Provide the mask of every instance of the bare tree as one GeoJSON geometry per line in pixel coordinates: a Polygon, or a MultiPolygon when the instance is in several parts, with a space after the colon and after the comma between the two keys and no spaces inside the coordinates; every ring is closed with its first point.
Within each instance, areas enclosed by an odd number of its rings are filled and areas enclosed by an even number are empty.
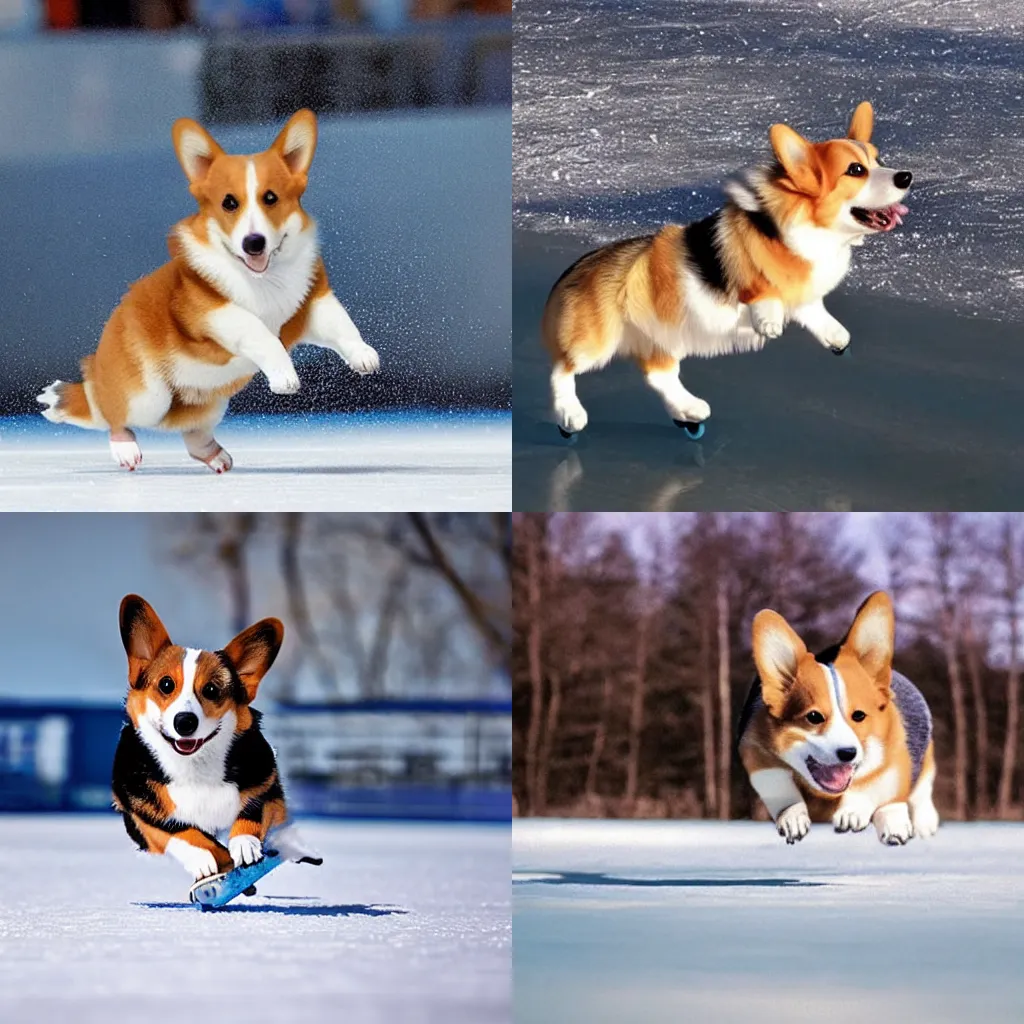
{"type": "Polygon", "coordinates": [[[732,745],[731,741],[732,719],[730,684],[730,655],[728,579],[725,566],[720,559],[718,572],[716,600],[718,653],[718,689],[720,733],[718,747],[719,760],[718,779],[718,817],[726,821],[730,816],[732,745]]]}
{"type": "Polygon", "coordinates": [[[953,714],[954,750],[954,814],[960,821],[967,817],[967,729],[964,687],[960,671],[958,635],[961,625],[958,615],[958,583],[955,577],[957,552],[956,521],[953,512],[928,513],[930,530],[932,565],[939,604],[941,642],[945,659],[953,714]]]}
{"type": "Polygon", "coordinates": [[[1020,684],[1019,673],[1020,617],[1019,599],[1022,585],[1021,558],[1021,541],[1017,515],[1004,515],[1001,523],[999,552],[1002,571],[1002,598],[1008,630],[1008,668],[1006,678],[1006,725],[996,807],[999,818],[1010,817],[1018,747],[1020,743],[1020,684]]]}

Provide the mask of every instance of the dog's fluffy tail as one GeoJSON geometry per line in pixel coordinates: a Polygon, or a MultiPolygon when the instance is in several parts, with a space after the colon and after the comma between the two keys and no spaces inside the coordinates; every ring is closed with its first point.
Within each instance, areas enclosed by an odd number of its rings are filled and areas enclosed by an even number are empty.
{"type": "Polygon", "coordinates": [[[55,423],[67,423],[88,429],[105,429],[106,425],[101,416],[96,414],[90,401],[87,382],[92,356],[82,359],[82,370],[86,382],[72,383],[57,380],[50,384],[35,398],[44,408],[40,411],[44,417],[55,423]]]}

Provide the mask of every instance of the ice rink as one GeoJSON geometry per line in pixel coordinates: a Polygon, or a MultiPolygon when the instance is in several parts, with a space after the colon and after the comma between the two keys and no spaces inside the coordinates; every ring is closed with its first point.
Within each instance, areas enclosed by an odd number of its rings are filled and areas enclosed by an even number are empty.
{"type": "Polygon", "coordinates": [[[818,824],[801,844],[788,848],[768,823],[565,822],[542,820],[513,823],[513,908],[515,951],[515,1020],[521,1024],[562,1024],[566,1021],[706,1024],[894,1021],[903,1024],[960,1024],[967,1021],[1018,1022],[1024,1018],[1024,878],[1024,825],[946,824],[929,844],[917,839],[904,848],[881,847],[873,833],[840,836],[818,824]]]}
{"type": "Polygon", "coordinates": [[[112,461],[104,433],[51,424],[39,417],[0,418],[0,510],[42,511],[269,510],[393,511],[410,509],[488,511],[511,508],[511,418],[502,414],[422,414],[413,415],[229,416],[217,431],[217,438],[234,458],[234,469],[219,477],[187,456],[179,435],[139,431],[144,463],[134,474],[120,469],[112,461]]]}
{"type": "Polygon", "coordinates": [[[0,816],[0,1020],[7,1024],[158,1022],[370,1022],[496,1024],[510,1019],[510,937],[507,828],[483,826],[306,822],[302,831],[325,857],[323,867],[285,864],[259,883],[259,895],[204,914],[186,903],[189,878],[173,861],[135,852],[117,816],[0,816]]]}

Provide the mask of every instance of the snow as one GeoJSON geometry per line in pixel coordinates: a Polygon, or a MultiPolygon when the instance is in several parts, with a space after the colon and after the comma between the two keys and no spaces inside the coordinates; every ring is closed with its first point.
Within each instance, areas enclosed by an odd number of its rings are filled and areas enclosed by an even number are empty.
{"type": "Polygon", "coordinates": [[[185,903],[190,880],[172,860],[135,853],[117,817],[107,816],[0,817],[0,1019],[7,1024],[71,1020],[84,1024],[124,1020],[167,1021],[323,1022],[344,1020],[349,1024],[383,1021],[487,1024],[509,1020],[511,935],[509,916],[508,832],[505,828],[305,821],[303,833],[325,856],[323,867],[285,864],[258,884],[259,894],[206,914],[185,903]]]}
{"type": "Polygon", "coordinates": [[[566,233],[592,244],[707,214],[720,203],[719,186],[728,173],[766,158],[768,127],[784,120],[815,139],[842,135],[856,102],[870,98],[876,109],[875,138],[887,163],[915,172],[906,226],[857,250],[847,287],[874,290],[999,318],[1019,320],[1024,282],[1019,253],[1024,187],[1019,170],[1024,154],[1024,15],[1018,0],[890,3],[886,0],[715,0],[697,5],[670,0],[559,0],[516,0],[513,128],[513,214],[515,226],[566,233]]]}
{"type": "Polygon", "coordinates": [[[518,820],[513,823],[513,864],[516,1019],[524,1024],[557,1024],[569,1019],[601,1024],[631,1020],[648,1024],[829,1021],[833,1024],[860,1024],[869,1018],[925,1024],[1024,1020],[1024,986],[1021,982],[1024,826],[1016,824],[946,824],[932,841],[913,840],[904,848],[883,848],[873,834],[839,835],[819,824],[802,843],[788,848],[768,823],[666,822],[581,822],[518,820]]]}
{"type": "Polygon", "coordinates": [[[105,434],[66,426],[55,426],[38,417],[0,418],[0,510],[191,511],[291,509],[381,511],[412,509],[488,511],[511,507],[511,419],[503,414],[449,415],[423,413],[390,416],[230,417],[217,429],[217,437],[234,458],[234,470],[219,477],[188,457],[178,434],[138,432],[144,463],[134,474],[118,468],[111,459],[105,434]]]}

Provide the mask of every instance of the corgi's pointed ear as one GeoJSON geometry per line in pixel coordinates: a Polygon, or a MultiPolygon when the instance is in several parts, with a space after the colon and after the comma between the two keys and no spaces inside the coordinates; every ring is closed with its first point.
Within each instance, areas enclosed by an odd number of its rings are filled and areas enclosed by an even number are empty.
{"type": "Polygon", "coordinates": [[[222,148],[203,127],[189,117],[176,120],[172,128],[172,139],[178,159],[191,185],[199,183],[204,179],[216,157],[223,153],[222,148]]]}
{"type": "Polygon", "coordinates": [[[819,191],[820,181],[817,171],[817,163],[811,143],[787,124],[774,124],[770,130],[770,140],[775,155],[789,179],[799,191],[814,195],[819,191]]]}
{"type": "Polygon", "coordinates": [[[894,612],[891,600],[886,593],[879,591],[869,596],[863,603],[857,613],[841,650],[856,657],[884,695],[888,695],[891,683],[892,662],[894,654],[895,630],[894,612]]]}
{"type": "Polygon", "coordinates": [[[852,116],[848,131],[848,138],[865,143],[870,141],[873,129],[873,109],[871,103],[863,100],[857,107],[852,116]]]}
{"type": "Polygon", "coordinates": [[[260,682],[275,660],[283,640],[284,630],[283,624],[277,618],[267,618],[256,623],[237,635],[221,652],[231,662],[243,685],[246,697],[245,703],[250,703],[255,697],[260,682]]]}
{"type": "Polygon", "coordinates": [[[782,616],[772,610],[762,610],[754,618],[752,630],[752,644],[754,659],[761,682],[762,698],[771,715],[777,718],[781,717],[795,681],[800,660],[807,655],[807,648],[782,616]]]}
{"type": "Polygon", "coordinates": [[[301,109],[291,117],[274,142],[271,148],[280,154],[292,173],[297,176],[303,176],[307,174],[313,158],[317,141],[317,120],[312,111],[307,109],[301,109]]]}
{"type": "Polygon", "coordinates": [[[143,670],[171,641],[163,624],[151,606],[139,595],[129,594],[121,602],[119,617],[121,637],[128,658],[129,668],[129,684],[134,687],[138,685],[143,670]]]}

